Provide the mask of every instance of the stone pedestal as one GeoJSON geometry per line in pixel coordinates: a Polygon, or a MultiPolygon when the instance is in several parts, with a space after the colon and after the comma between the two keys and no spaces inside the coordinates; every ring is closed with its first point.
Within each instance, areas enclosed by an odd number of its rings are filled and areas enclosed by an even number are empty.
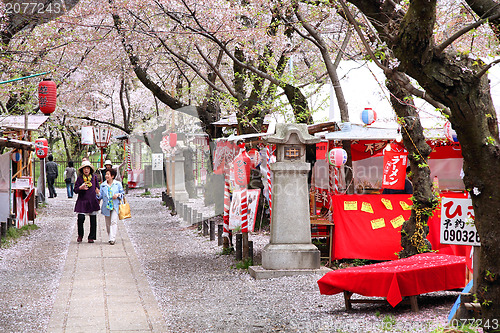
{"type": "Polygon", "coordinates": [[[310,164],[305,162],[305,146],[319,141],[320,140],[308,134],[307,126],[303,124],[276,124],[276,134],[267,138],[268,143],[278,145],[276,154],[277,162],[270,166],[273,173],[272,190],[272,209],[270,242],[265,247],[262,254],[262,267],[249,267],[250,274],[257,279],[299,274],[321,273],[320,264],[320,251],[311,243],[311,233],[309,207],[309,194],[307,180],[307,176],[310,169],[310,164]]]}
{"type": "Polygon", "coordinates": [[[310,164],[303,162],[288,163],[284,162],[276,162],[270,166],[273,173],[273,198],[271,232],[270,242],[264,249],[262,255],[262,268],[267,269],[320,269],[320,251],[311,242],[308,189],[307,184],[307,174],[310,168],[310,164]]]}
{"type": "Polygon", "coordinates": [[[174,184],[175,192],[175,200],[182,202],[186,202],[189,198],[188,192],[186,190],[185,185],[184,162],[185,160],[181,151],[175,154],[175,186],[174,184]]]}

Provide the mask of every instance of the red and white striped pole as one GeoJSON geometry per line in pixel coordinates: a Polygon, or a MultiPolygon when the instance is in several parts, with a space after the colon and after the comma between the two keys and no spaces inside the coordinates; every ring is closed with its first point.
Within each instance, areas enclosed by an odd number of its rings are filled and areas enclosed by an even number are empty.
{"type": "Polygon", "coordinates": [[[242,233],[248,233],[248,215],[247,194],[247,187],[242,185],[241,190],[241,221],[242,219],[241,229],[242,233]]]}
{"type": "Polygon", "coordinates": [[[340,169],[338,167],[334,167],[334,194],[337,195],[339,194],[339,177],[340,169]]]}
{"type": "Polygon", "coordinates": [[[229,222],[230,200],[230,190],[229,177],[230,177],[228,168],[225,168],[224,175],[225,182],[224,187],[224,202],[223,223],[223,232],[222,237],[226,237],[229,238],[229,222]]]}
{"type": "Polygon", "coordinates": [[[268,146],[266,150],[267,168],[267,178],[268,192],[268,196],[270,216],[270,220],[271,220],[272,212],[272,183],[270,165],[272,153],[271,152],[272,146],[268,146]]]}

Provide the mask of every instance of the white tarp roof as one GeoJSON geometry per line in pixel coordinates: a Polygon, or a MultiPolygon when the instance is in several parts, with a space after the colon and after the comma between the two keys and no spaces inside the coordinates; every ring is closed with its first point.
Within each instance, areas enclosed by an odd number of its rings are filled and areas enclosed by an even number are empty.
{"type": "MultiPolygon", "coordinates": [[[[402,138],[401,134],[397,128],[383,128],[368,126],[363,126],[355,124],[350,124],[340,123],[341,131],[330,132],[325,134],[323,138],[330,140],[397,140],[402,138]]],[[[444,139],[445,137],[443,129],[424,129],[424,135],[429,139],[444,139]]]]}
{"type": "MultiPolygon", "coordinates": [[[[25,116],[7,116],[5,117],[0,117],[0,127],[4,128],[13,129],[25,129],[25,116]]],[[[43,123],[49,119],[49,117],[44,115],[42,116],[32,115],[28,115],[28,130],[32,131],[38,129],[43,123]]]]}

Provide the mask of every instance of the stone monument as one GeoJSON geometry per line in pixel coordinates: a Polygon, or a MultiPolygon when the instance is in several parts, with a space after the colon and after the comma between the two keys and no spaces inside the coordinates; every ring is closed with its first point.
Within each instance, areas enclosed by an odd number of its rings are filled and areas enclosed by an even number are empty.
{"type": "Polygon", "coordinates": [[[314,144],[321,141],[308,133],[307,124],[277,124],[275,134],[266,138],[267,143],[276,145],[276,163],[270,165],[273,173],[272,190],[272,207],[270,241],[265,247],[262,254],[262,266],[253,266],[248,270],[254,278],[258,279],[300,274],[315,273],[328,268],[320,269],[320,251],[311,243],[311,234],[309,200],[307,177],[311,165],[305,161],[306,149],[306,144],[314,144]]]}
{"type": "Polygon", "coordinates": [[[185,186],[185,177],[184,166],[185,160],[183,152],[186,147],[183,141],[177,141],[177,148],[174,159],[175,159],[174,174],[175,172],[175,186],[174,184],[175,192],[175,200],[180,202],[184,202],[188,201],[189,197],[188,193],[185,186]]]}

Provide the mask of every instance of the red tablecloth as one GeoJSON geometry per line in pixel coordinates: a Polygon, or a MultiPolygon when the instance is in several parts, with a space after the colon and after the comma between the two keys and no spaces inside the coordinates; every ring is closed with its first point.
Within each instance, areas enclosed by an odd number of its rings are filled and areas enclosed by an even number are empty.
{"type": "Polygon", "coordinates": [[[401,301],[403,296],[411,296],[431,292],[465,287],[465,257],[459,256],[430,253],[424,253],[407,258],[364,266],[341,269],[329,272],[318,281],[319,288],[321,294],[330,295],[339,293],[343,291],[348,291],[365,296],[373,296],[386,297],[388,302],[394,307],[401,301]]]}

